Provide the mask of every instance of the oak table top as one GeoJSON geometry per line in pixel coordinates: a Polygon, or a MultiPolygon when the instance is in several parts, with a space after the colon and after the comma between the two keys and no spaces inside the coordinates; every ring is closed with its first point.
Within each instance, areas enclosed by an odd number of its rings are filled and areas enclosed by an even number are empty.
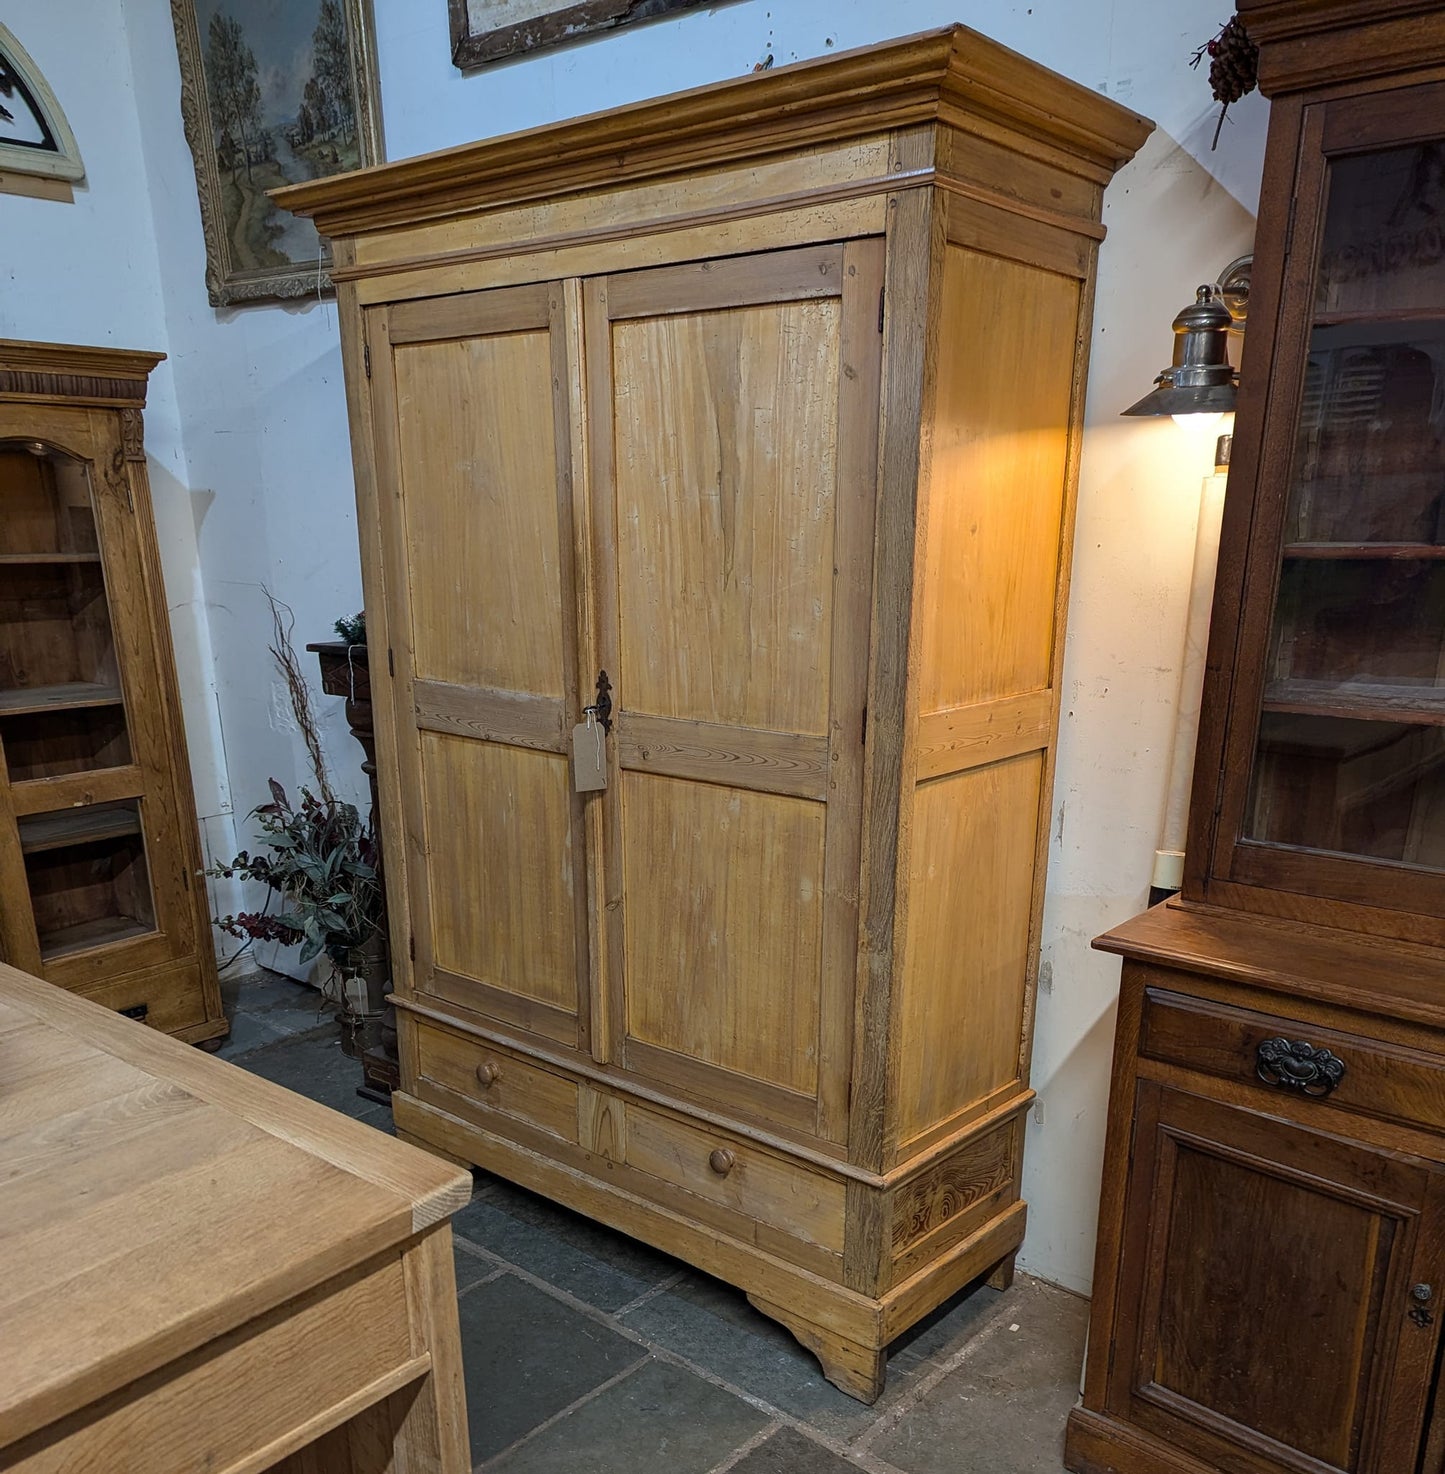
{"type": "MultiPolygon", "coordinates": [[[[415,1325],[415,1268],[406,1255],[423,1243],[429,1273],[446,1250],[444,1271],[432,1276],[447,1358],[454,1361],[455,1307],[441,1304],[452,1271],[446,1220],[471,1194],[469,1173],[74,995],[0,964],[0,1367],[0,1466],[50,1468],[47,1456],[32,1452],[58,1424],[85,1425],[86,1409],[129,1396],[128,1386],[222,1344],[237,1352],[253,1321],[274,1335],[290,1304],[311,1304],[325,1287],[396,1283],[398,1366],[362,1369],[381,1394],[425,1379],[437,1368],[415,1325]]],[[[280,1458],[294,1451],[282,1420],[264,1430],[280,1458]]],[[[333,1424],[316,1405],[299,1409],[323,1432],[333,1424]]],[[[260,1467],[253,1457],[213,1467],[260,1467]]]]}

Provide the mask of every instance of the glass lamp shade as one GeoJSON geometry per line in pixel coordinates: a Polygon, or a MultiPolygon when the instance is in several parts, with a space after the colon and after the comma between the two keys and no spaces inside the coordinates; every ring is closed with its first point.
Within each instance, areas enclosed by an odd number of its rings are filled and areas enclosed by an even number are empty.
{"type": "Polygon", "coordinates": [[[1156,377],[1154,390],[1121,413],[1127,416],[1152,416],[1232,413],[1236,407],[1237,376],[1228,359],[1228,334],[1232,319],[1229,311],[1210,286],[1199,286],[1195,302],[1179,313],[1173,321],[1174,341],[1173,363],[1156,377]]]}

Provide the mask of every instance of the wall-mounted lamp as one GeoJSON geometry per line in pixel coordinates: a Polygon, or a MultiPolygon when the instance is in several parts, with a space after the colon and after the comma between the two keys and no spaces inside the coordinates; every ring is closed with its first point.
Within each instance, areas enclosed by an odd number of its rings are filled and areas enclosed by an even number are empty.
{"type": "Polygon", "coordinates": [[[1173,416],[1233,413],[1236,404],[1238,375],[1229,360],[1228,337],[1230,331],[1243,332],[1247,311],[1250,257],[1231,262],[1217,283],[1198,287],[1195,301],[1175,316],[1173,363],[1156,377],[1154,390],[1121,413],[1126,416],[1173,416]]]}
{"type": "MultiPolygon", "coordinates": [[[[1196,525],[1195,551],[1175,707],[1175,726],[1163,824],[1151,876],[1150,905],[1179,890],[1182,880],[1192,770],[1200,715],[1200,702],[1228,464],[1233,437],[1224,433],[1216,442],[1214,474],[1204,480],[1196,525]]],[[[1235,409],[1238,376],[1229,363],[1228,333],[1244,331],[1248,308],[1249,278],[1252,256],[1230,263],[1217,284],[1199,287],[1195,301],[1174,319],[1174,364],[1158,376],[1155,389],[1123,414],[1127,415],[1204,415],[1216,418],[1235,409]]]]}

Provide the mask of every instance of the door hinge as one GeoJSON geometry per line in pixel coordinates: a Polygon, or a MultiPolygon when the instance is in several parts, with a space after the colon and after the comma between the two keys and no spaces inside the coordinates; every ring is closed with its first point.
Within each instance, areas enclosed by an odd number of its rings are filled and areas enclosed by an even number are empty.
{"type": "Polygon", "coordinates": [[[866,745],[867,730],[868,722],[868,709],[866,703],[862,709],[860,729],[860,745],[866,745]]]}
{"type": "Polygon", "coordinates": [[[363,344],[363,361],[365,375],[369,380],[372,376],[371,355],[369,343],[363,344]]]}
{"type": "Polygon", "coordinates": [[[878,310],[878,330],[881,335],[884,331],[885,317],[885,304],[886,288],[880,287],[878,310]]]}
{"type": "Polygon", "coordinates": [[[387,655],[388,675],[394,678],[395,674],[394,657],[394,652],[392,648],[388,647],[387,655]]]}
{"type": "Polygon", "coordinates": [[[415,936],[414,933],[409,936],[409,958],[414,963],[416,959],[416,947],[415,936]]]}

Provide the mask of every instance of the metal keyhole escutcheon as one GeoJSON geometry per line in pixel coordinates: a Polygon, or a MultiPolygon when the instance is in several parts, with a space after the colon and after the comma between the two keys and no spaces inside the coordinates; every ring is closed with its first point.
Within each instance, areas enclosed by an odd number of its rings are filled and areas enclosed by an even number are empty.
{"type": "Polygon", "coordinates": [[[1434,1317],[1432,1313],[1427,1307],[1433,1296],[1432,1285],[1421,1283],[1414,1286],[1411,1292],[1412,1306],[1408,1314],[1413,1323],[1423,1328],[1432,1325],[1434,1317]]]}

